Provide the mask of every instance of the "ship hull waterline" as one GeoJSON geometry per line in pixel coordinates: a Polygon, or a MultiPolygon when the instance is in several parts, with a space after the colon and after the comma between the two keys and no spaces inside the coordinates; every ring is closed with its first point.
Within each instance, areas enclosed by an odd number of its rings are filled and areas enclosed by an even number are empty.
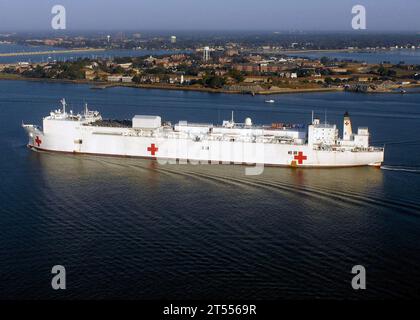
{"type": "Polygon", "coordinates": [[[158,159],[168,164],[185,164],[198,165],[196,164],[205,165],[234,165],[251,167],[256,166],[287,168],[297,169],[301,168],[308,169],[337,169],[344,168],[367,167],[373,167],[379,169],[382,165],[382,161],[373,163],[363,164],[339,164],[335,165],[327,164],[307,164],[309,165],[302,164],[298,165],[290,164],[277,164],[257,163],[226,161],[202,160],[191,159],[155,157],[135,155],[126,155],[103,153],[69,151],[51,150],[38,147],[28,144],[27,147],[34,152],[80,156],[94,156],[99,157],[122,158],[138,159],[147,160],[158,161],[158,159]]]}

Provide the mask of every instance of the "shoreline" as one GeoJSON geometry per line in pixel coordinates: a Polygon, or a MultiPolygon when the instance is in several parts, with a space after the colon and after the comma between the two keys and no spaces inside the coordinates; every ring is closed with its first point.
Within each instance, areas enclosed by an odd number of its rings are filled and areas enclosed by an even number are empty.
{"type": "MultiPolygon", "coordinates": [[[[79,84],[91,85],[90,89],[95,90],[102,90],[115,87],[123,87],[144,89],[167,90],[204,92],[209,93],[251,95],[252,93],[248,92],[227,90],[202,87],[192,87],[176,85],[160,84],[146,84],[124,83],[117,83],[99,82],[88,80],[53,79],[43,78],[27,78],[15,75],[4,74],[0,73],[0,80],[23,81],[54,83],[79,84]]],[[[276,95],[287,94],[310,93],[322,92],[326,93],[337,92],[347,92],[343,87],[338,87],[324,88],[320,87],[318,88],[301,88],[297,89],[289,88],[280,88],[276,90],[262,90],[253,93],[256,95],[276,95]]],[[[410,91],[403,93],[396,91],[377,91],[375,92],[367,92],[363,94],[382,94],[386,93],[391,94],[407,94],[420,93],[420,92],[410,92],[410,91]]],[[[420,84],[412,84],[405,87],[408,88],[413,88],[420,87],[420,84]]]]}
{"type": "MultiPolygon", "coordinates": [[[[186,91],[193,91],[213,93],[234,94],[251,95],[251,93],[235,90],[226,90],[222,88],[218,89],[202,87],[196,87],[176,85],[160,84],[146,84],[124,83],[108,83],[100,84],[93,82],[95,85],[90,89],[105,89],[115,87],[127,87],[147,89],[171,90],[186,91]]],[[[333,92],[345,90],[342,88],[306,88],[296,89],[288,88],[284,88],[279,90],[267,90],[257,91],[253,93],[256,95],[266,95],[281,94],[294,93],[317,92],[333,92]]]]}
{"type": "MultiPolygon", "coordinates": [[[[91,90],[102,90],[114,87],[124,87],[146,89],[165,90],[188,91],[229,94],[251,95],[251,93],[246,93],[242,91],[238,91],[200,87],[191,87],[175,85],[177,86],[162,84],[157,85],[151,84],[119,83],[97,82],[89,80],[52,79],[28,78],[12,75],[0,74],[0,80],[23,81],[54,83],[83,84],[92,85],[91,90]]],[[[331,92],[335,92],[344,91],[344,88],[304,88],[300,89],[284,88],[285,89],[269,91],[269,90],[258,91],[253,94],[258,95],[268,95],[287,94],[296,93],[331,92]]]]}

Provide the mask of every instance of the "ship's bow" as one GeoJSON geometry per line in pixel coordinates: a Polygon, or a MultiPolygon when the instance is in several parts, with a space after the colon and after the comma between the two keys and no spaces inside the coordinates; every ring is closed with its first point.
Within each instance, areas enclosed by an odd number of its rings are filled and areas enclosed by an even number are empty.
{"type": "Polygon", "coordinates": [[[39,147],[41,139],[43,138],[43,133],[40,129],[40,128],[34,125],[28,124],[22,124],[22,127],[28,135],[28,147],[32,148],[37,147],[39,147]]]}

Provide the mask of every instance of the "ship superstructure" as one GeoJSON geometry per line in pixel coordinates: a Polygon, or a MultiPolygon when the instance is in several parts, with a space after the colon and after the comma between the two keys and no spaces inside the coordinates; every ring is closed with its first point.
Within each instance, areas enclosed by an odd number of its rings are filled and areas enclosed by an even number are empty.
{"type": "Polygon", "coordinates": [[[98,111],[89,111],[86,105],[84,112],[77,114],[66,111],[66,104],[63,98],[61,109],[55,110],[43,119],[42,129],[35,125],[23,125],[29,136],[28,146],[35,150],[73,153],[150,158],[162,161],[179,161],[208,163],[249,164],[259,164],[275,166],[314,167],[380,166],[384,158],[384,149],[370,146],[369,141],[370,134],[368,128],[358,128],[357,133],[353,133],[349,113],[344,114],[343,125],[343,138],[339,138],[339,130],[335,124],[322,123],[318,118],[312,117],[312,122],[307,126],[276,123],[269,125],[254,125],[249,117],[242,123],[236,123],[233,117],[219,125],[181,121],[175,124],[163,122],[159,115],[136,115],[130,120],[104,120],[98,111]]]}

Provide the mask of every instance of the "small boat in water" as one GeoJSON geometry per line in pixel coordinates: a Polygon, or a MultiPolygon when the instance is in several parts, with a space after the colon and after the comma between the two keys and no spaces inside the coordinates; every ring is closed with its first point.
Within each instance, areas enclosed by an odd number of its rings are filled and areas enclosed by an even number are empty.
{"type": "Polygon", "coordinates": [[[275,103],[275,100],[271,100],[273,99],[269,100],[266,100],[265,103],[275,103]]]}

